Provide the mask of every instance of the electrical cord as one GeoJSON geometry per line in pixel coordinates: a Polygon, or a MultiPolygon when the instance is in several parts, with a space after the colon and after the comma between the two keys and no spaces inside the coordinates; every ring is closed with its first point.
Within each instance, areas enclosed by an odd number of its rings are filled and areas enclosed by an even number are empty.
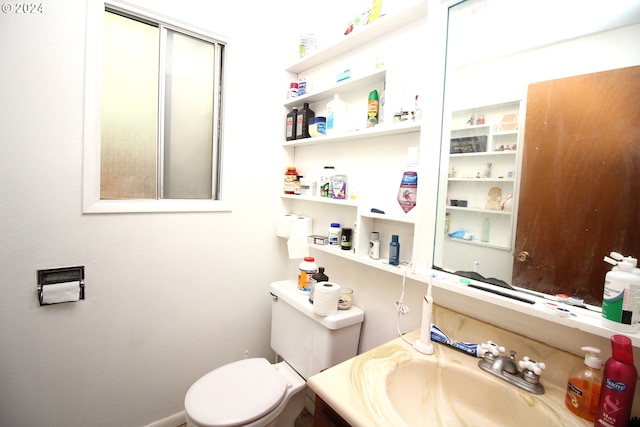
{"type": "Polygon", "coordinates": [[[413,343],[406,339],[404,335],[400,329],[400,316],[405,315],[409,313],[409,307],[403,302],[405,291],[405,287],[407,270],[405,267],[402,282],[402,290],[401,294],[400,299],[395,301],[397,316],[396,329],[399,336],[401,338],[408,344],[413,346],[413,343]]]}

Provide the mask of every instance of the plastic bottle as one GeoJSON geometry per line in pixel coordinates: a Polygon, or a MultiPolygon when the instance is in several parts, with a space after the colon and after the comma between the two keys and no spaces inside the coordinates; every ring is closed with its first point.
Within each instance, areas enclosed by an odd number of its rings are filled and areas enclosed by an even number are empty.
{"type": "Polygon", "coordinates": [[[312,305],[314,302],[314,293],[315,287],[317,283],[329,281],[329,277],[328,276],[324,274],[325,268],[323,267],[319,267],[318,272],[314,273],[311,277],[311,286],[309,296],[309,301],[312,305]]]}
{"type": "Polygon", "coordinates": [[[312,275],[318,271],[318,267],[315,261],[314,257],[304,257],[303,261],[299,264],[298,285],[298,291],[303,294],[308,295],[309,291],[310,293],[311,285],[312,275]]]}
{"type": "Polygon", "coordinates": [[[583,347],[580,349],[586,353],[584,360],[584,366],[580,365],[573,369],[569,376],[565,398],[565,404],[567,408],[577,415],[590,421],[595,421],[598,405],[602,379],[602,361],[600,357],[601,350],[594,347],[583,347]]]}
{"type": "Polygon", "coordinates": [[[379,232],[371,232],[368,253],[370,258],[377,260],[380,258],[380,251],[379,232]]]}
{"type": "Polygon", "coordinates": [[[338,133],[345,132],[347,128],[347,106],[345,102],[340,99],[338,94],[335,94],[333,100],[327,103],[327,112],[326,129],[327,135],[330,135],[338,133]]]}
{"type": "Polygon", "coordinates": [[[368,110],[367,127],[374,127],[378,123],[379,103],[379,96],[377,90],[373,90],[369,93],[368,102],[368,110]]]}
{"type": "Polygon", "coordinates": [[[407,213],[413,209],[416,205],[418,178],[416,168],[418,160],[418,147],[409,147],[407,157],[406,169],[402,177],[398,193],[397,200],[404,212],[407,213]]]}
{"type": "Polygon", "coordinates": [[[296,139],[296,125],[297,109],[293,108],[286,116],[286,140],[288,141],[296,139]]]}
{"type": "Polygon", "coordinates": [[[400,250],[399,235],[392,235],[392,239],[390,243],[389,252],[389,264],[395,266],[399,265],[400,255],[400,250]]]}
{"type": "Polygon", "coordinates": [[[490,223],[488,218],[484,218],[481,228],[481,242],[488,243],[490,239],[490,223]]]}
{"type": "Polygon", "coordinates": [[[339,223],[331,223],[329,231],[328,236],[329,245],[336,246],[340,245],[340,234],[341,230],[340,225],[339,223]]]}
{"type": "Polygon", "coordinates": [[[613,335],[611,339],[612,355],[605,364],[598,407],[596,414],[595,426],[611,427],[628,426],[637,378],[637,370],[634,364],[631,339],[623,335],[613,335]]]}
{"type": "Polygon", "coordinates": [[[309,108],[309,103],[304,103],[303,108],[297,111],[296,120],[296,139],[307,138],[312,137],[309,133],[309,118],[315,117],[315,113],[309,108]]]}
{"type": "Polygon", "coordinates": [[[631,273],[634,269],[633,263],[623,260],[616,265],[613,269],[606,274],[604,287],[602,309],[602,324],[607,327],[621,332],[630,333],[637,333],[640,320],[638,314],[640,311],[640,275],[631,273]]]}
{"type": "Polygon", "coordinates": [[[298,181],[298,175],[296,167],[288,167],[285,173],[284,178],[284,194],[295,194],[295,182],[298,181]]]}
{"type": "Polygon", "coordinates": [[[320,197],[332,197],[331,181],[331,177],[335,174],[335,168],[332,166],[324,166],[323,170],[320,176],[320,180],[319,184],[320,188],[320,197]]]}

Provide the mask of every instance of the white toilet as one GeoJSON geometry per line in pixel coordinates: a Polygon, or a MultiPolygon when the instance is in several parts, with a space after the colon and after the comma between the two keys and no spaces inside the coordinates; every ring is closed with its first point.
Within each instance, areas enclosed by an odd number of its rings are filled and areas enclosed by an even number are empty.
{"type": "Polygon", "coordinates": [[[303,409],[305,400],[306,378],[356,355],[364,312],[354,305],[349,310],[339,310],[336,315],[324,317],[314,313],[306,295],[299,294],[295,280],[271,283],[272,306],[271,347],[284,361],[273,365],[265,358],[254,358],[237,361],[213,370],[195,382],[188,391],[185,398],[185,414],[188,427],[228,427],[237,426],[260,427],[293,427],[296,418],[303,409]]]}

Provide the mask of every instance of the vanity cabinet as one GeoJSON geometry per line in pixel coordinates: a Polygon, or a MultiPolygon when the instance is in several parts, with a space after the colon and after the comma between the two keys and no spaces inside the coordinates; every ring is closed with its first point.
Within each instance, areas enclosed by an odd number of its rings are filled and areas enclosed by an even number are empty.
{"type": "Polygon", "coordinates": [[[314,420],[314,427],[351,427],[349,423],[345,420],[323,400],[320,396],[316,395],[315,401],[314,420]]]}
{"type": "Polygon", "coordinates": [[[517,193],[517,179],[519,170],[521,145],[520,100],[506,103],[483,106],[455,111],[451,114],[447,183],[447,201],[446,212],[450,239],[465,243],[507,250],[512,249],[512,239],[517,193]],[[489,222],[489,233],[483,235],[483,224],[489,222]]]}
{"type": "MultiPolygon", "coordinates": [[[[369,92],[375,89],[388,100],[405,96],[405,70],[389,70],[375,61],[375,55],[364,54],[358,58],[359,52],[377,51],[376,45],[392,31],[406,26],[418,18],[426,16],[428,2],[420,0],[385,16],[345,37],[341,41],[300,60],[286,68],[294,82],[301,75],[312,76],[309,92],[301,96],[285,99],[282,118],[294,108],[301,108],[306,102],[317,116],[326,116],[326,105],[337,93],[348,106],[348,130],[342,133],[285,141],[284,132],[282,138],[289,163],[280,166],[283,173],[288,166],[295,166],[300,174],[317,182],[324,166],[334,166],[337,173],[347,175],[347,198],[343,200],[319,197],[319,184],[315,195],[280,195],[287,212],[313,218],[313,233],[326,236],[332,222],[339,222],[341,226],[353,228],[352,251],[343,250],[339,247],[310,244],[312,250],[345,258],[355,262],[397,274],[403,274],[400,268],[388,265],[388,251],[392,233],[400,236],[402,260],[411,260],[413,255],[415,210],[405,215],[396,200],[408,148],[420,145],[421,124],[419,120],[393,121],[394,110],[381,111],[382,122],[371,128],[366,127],[367,101],[369,92]],[[380,232],[380,259],[374,260],[368,256],[370,235],[372,231],[380,232]],[[336,82],[336,60],[338,64],[351,64],[351,78],[336,82]],[[372,208],[383,210],[384,214],[371,212],[372,208]],[[388,164],[398,164],[397,168],[388,164]]],[[[405,109],[414,110],[414,104],[405,104],[405,109]]],[[[394,102],[392,109],[401,104],[394,102]]]]}

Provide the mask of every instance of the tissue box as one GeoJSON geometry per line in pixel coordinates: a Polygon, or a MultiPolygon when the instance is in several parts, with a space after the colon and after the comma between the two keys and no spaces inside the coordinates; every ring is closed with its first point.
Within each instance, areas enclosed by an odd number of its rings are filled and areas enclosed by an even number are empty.
{"type": "Polygon", "coordinates": [[[327,245],[329,244],[328,240],[328,236],[315,235],[312,235],[308,236],[308,243],[310,244],[323,245],[327,245]]]}

